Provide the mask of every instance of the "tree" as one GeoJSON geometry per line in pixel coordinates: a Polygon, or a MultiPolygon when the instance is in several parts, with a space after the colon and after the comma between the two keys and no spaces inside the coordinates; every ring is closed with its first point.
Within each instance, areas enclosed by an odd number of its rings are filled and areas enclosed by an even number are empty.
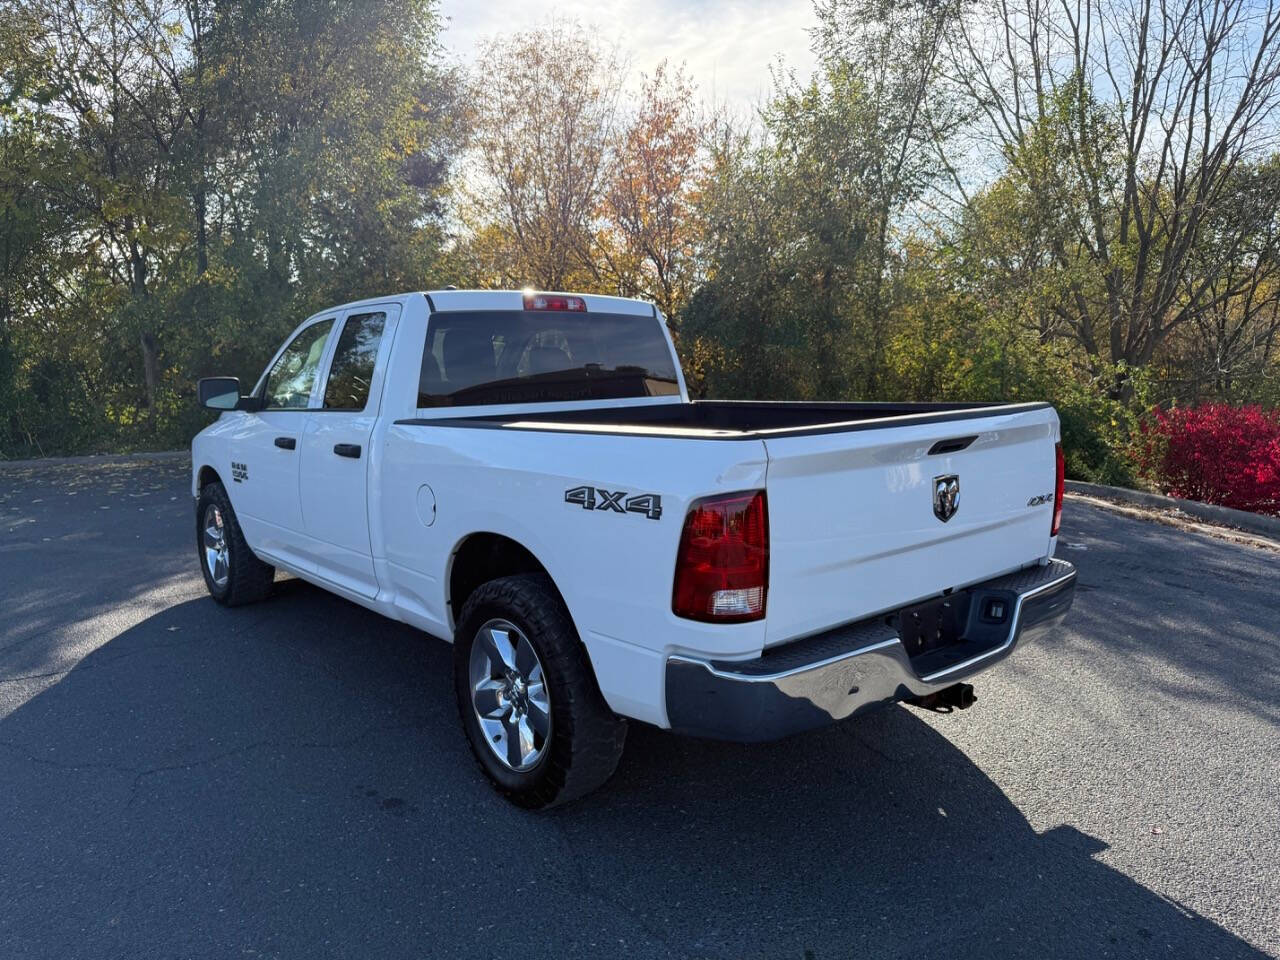
{"type": "Polygon", "coordinates": [[[0,134],[27,131],[16,175],[0,184],[0,211],[11,207],[48,226],[43,251],[58,239],[59,258],[41,252],[49,304],[3,295],[13,308],[10,343],[21,381],[31,384],[50,331],[92,356],[96,406],[124,436],[139,429],[173,438],[188,433],[202,417],[188,397],[195,375],[230,371],[253,378],[268,351],[293,324],[318,306],[388,288],[420,287],[443,262],[446,183],[461,136],[454,73],[436,66],[438,22],[433,1],[315,4],[285,0],[243,6],[192,0],[0,0],[0,134]]]}
{"type": "Polygon", "coordinates": [[[555,23],[483,46],[471,95],[475,107],[473,143],[479,158],[479,181],[474,197],[478,213],[473,228],[491,240],[501,240],[500,254],[486,258],[494,275],[483,279],[505,285],[528,285],[555,290],[600,280],[594,241],[624,69],[614,52],[594,43],[580,25],[569,21],[555,23]]]}
{"type": "Polygon", "coordinates": [[[698,115],[694,88],[681,69],[670,73],[665,62],[643,84],[635,115],[618,134],[603,199],[604,217],[620,239],[615,253],[610,245],[604,248],[604,260],[621,294],[643,296],[653,301],[664,315],[672,318],[688,300],[699,273],[695,249],[700,184],[705,176],[704,149],[706,125],[698,115]]]}
{"type": "Polygon", "coordinates": [[[950,39],[949,71],[982,118],[975,141],[996,144],[1023,190],[1044,205],[1055,272],[1060,275],[1062,295],[1052,306],[1092,360],[1117,370],[1111,392],[1125,398],[1133,392],[1127,370],[1149,364],[1169,334],[1215,310],[1222,274],[1243,257],[1259,226],[1254,222],[1210,224],[1214,212],[1229,200],[1240,168],[1267,156],[1278,147],[1275,111],[1280,102],[1280,5],[1242,0],[1185,0],[1173,5],[1155,0],[1089,0],[1057,6],[1027,0],[1022,6],[980,6],[964,16],[950,39]]]}
{"type": "MultiPolygon", "coordinates": [[[[1205,243],[1199,244],[1193,256],[1202,256],[1202,250],[1217,251],[1216,237],[1229,239],[1244,232],[1237,255],[1209,276],[1204,308],[1192,313],[1188,340],[1191,363],[1188,372],[1197,388],[1208,385],[1210,396],[1230,400],[1239,398],[1240,384],[1254,384],[1267,373],[1280,339],[1280,154],[1261,165],[1245,164],[1234,173],[1235,185],[1205,220],[1205,243]]],[[[1194,286],[1210,267],[1197,263],[1188,271],[1183,294],[1188,300],[1196,293],[1194,286]]]]}
{"type": "MultiPolygon", "coordinates": [[[[867,135],[874,121],[863,83],[853,72],[838,66],[803,86],[781,85],[763,111],[764,129],[759,137],[729,131],[715,143],[703,210],[704,235],[701,241],[707,279],[685,311],[681,329],[693,336],[721,346],[726,353],[726,368],[733,371],[732,388],[749,396],[836,397],[862,392],[873,376],[872,339],[867,334],[866,293],[877,272],[867,258],[867,238],[875,229],[868,176],[874,163],[868,153],[878,149],[867,135]]],[[[719,394],[731,387],[713,375],[708,386],[719,394]]]]}
{"type": "Polygon", "coordinates": [[[960,11],[959,0],[816,0],[818,23],[814,45],[827,75],[855,82],[866,109],[861,148],[867,155],[863,178],[866,208],[865,297],[868,333],[872,339],[872,358],[867,375],[866,393],[875,396],[880,390],[878,379],[895,304],[888,289],[895,264],[900,258],[904,221],[928,190],[941,178],[946,164],[945,145],[960,118],[939,80],[944,43],[960,11]]]}
{"type": "Polygon", "coordinates": [[[787,395],[879,398],[887,388],[887,351],[901,303],[904,249],[923,196],[945,172],[937,153],[956,122],[952,106],[938,92],[939,51],[956,10],[953,3],[863,4],[833,0],[820,4],[815,42],[820,68],[807,84],[783,75],[762,111],[764,137],[759,146],[720,166],[708,213],[707,282],[689,309],[690,324],[705,339],[725,345],[731,357],[766,357],[775,374],[755,373],[760,363],[732,362],[735,378],[752,395],[769,395],[783,378],[787,395]]]}
{"type": "Polygon", "coordinates": [[[9,98],[28,97],[43,126],[54,135],[48,143],[73,147],[65,152],[46,150],[40,184],[51,197],[76,209],[88,230],[87,242],[101,257],[94,266],[107,281],[128,291],[128,304],[116,317],[140,348],[148,411],[155,411],[158,380],[157,325],[164,321],[153,297],[154,273],[163,266],[160,248],[175,242],[176,216],[169,159],[178,127],[170,90],[154,67],[155,43],[166,43],[160,7],[141,4],[131,9],[112,0],[72,4],[33,0],[9,11],[31,45],[5,51],[17,61],[6,72],[22,85],[9,98]]]}
{"type": "Polygon", "coordinates": [[[0,106],[0,449],[21,448],[43,453],[40,439],[46,423],[60,415],[68,420],[63,433],[75,442],[85,441],[96,422],[74,396],[82,382],[81,359],[85,350],[51,321],[70,308],[74,293],[59,283],[75,257],[74,250],[81,224],[72,209],[46,202],[37,186],[43,153],[41,134],[27,117],[17,116],[0,106]]]}

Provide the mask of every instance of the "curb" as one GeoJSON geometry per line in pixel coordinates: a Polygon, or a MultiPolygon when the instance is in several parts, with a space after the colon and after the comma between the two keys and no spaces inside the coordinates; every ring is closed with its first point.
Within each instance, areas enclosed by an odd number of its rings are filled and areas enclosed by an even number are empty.
{"type": "Polygon", "coordinates": [[[1262,515],[1220,506],[1128,489],[1069,480],[1065,484],[1067,492],[1082,494],[1159,509],[1175,510],[1210,524],[1235,528],[1275,539],[1280,539],[1280,518],[1262,515]]]}
{"type": "Polygon", "coordinates": [[[178,450],[135,453],[131,454],[107,454],[61,457],[39,458],[19,460],[0,460],[0,472],[10,468],[24,468],[65,465],[106,465],[135,462],[171,461],[190,457],[190,450],[178,450]]]}

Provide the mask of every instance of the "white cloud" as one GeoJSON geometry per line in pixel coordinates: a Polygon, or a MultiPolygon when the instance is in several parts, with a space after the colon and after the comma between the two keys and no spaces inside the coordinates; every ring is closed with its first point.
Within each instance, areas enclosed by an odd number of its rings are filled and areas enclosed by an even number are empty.
{"type": "Polygon", "coordinates": [[[664,58],[674,65],[684,64],[706,102],[726,105],[735,112],[745,112],[771,89],[770,67],[781,61],[805,78],[814,64],[807,30],[815,24],[811,0],[555,0],[442,0],[441,11],[448,23],[442,41],[464,63],[471,61],[481,40],[515,33],[555,18],[576,20],[605,40],[616,42],[630,61],[634,81],[642,73],[650,73],[664,58]]]}

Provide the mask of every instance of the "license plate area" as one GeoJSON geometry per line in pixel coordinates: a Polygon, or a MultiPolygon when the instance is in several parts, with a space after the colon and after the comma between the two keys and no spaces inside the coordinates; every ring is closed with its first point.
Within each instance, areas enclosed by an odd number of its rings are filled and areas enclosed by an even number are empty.
{"type": "Polygon", "coordinates": [[[1012,629],[1017,596],[1010,591],[977,588],[960,591],[904,608],[896,616],[896,625],[900,639],[917,674],[927,676],[942,671],[1006,644],[1012,629]]]}
{"type": "Polygon", "coordinates": [[[899,611],[897,625],[900,639],[909,657],[913,659],[963,641],[970,599],[968,592],[961,592],[910,606],[899,611]]]}

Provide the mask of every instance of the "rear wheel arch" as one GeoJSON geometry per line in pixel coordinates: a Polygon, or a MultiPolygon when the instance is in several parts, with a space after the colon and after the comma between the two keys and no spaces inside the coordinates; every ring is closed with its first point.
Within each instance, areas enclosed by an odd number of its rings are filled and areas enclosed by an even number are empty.
{"type": "Polygon", "coordinates": [[[561,603],[568,611],[568,604],[550,572],[531,550],[513,538],[492,532],[474,532],[462,538],[451,553],[448,576],[448,605],[451,621],[456,625],[468,598],[484,583],[504,577],[526,574],[541,574],[547,578],[561,603]]]}

